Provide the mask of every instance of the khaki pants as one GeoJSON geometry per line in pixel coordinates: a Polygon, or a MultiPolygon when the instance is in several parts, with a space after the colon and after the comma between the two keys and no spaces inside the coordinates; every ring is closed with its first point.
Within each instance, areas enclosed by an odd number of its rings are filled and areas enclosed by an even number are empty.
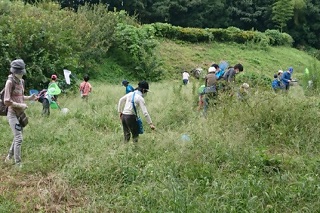
{"type": "Polygon", "coordinates": [[[7,117],[9,124],[14,136],[13,141],[9,150],[9,151],[8,155],[10,159],[13,157],[14,157],[15,163],[20,163],[21,161],[21,147],[23,139],[22,135],[23,129],[20,125],[16,115],[15,113],[9,111],[7,115],[7,117]]]}

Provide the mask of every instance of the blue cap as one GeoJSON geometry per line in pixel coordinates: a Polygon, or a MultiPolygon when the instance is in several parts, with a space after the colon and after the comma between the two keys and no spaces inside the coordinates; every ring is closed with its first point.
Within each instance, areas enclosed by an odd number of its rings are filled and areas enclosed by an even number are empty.
{"type": "Polygon", "coordinates": [[[123,85],[130,83],[126,80],[123,80],[122,82],[122,86],[123,85]]]}
{"type": "Polygon", "coordinates": [[[290,73],[293,73],[293,68],[291,67],[289,67],[288,70],[290,73]]]}

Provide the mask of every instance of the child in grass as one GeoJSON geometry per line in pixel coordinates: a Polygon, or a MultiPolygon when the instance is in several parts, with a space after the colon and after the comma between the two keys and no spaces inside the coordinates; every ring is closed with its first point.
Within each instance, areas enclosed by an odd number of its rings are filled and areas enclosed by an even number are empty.
{"type": "Polygon", "coordinates": [[[89,80],[89,76],[87,75],[86,74],[83,78],[84,81],[81,83],[79,89],[80,89],[81,97],[84,100],[88,101],[88,97],[89,95],[92,91],[92,87],[90,83],[88,82],[89,80]]]}

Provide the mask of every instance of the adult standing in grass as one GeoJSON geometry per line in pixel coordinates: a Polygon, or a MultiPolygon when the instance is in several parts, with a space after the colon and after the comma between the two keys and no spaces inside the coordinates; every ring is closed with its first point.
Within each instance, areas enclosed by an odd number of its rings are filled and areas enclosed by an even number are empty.
{"type": "Polygon", "coordinates": [[[282,74],[281,81],[284,86],[285,91],[288,91],[290,87],[290,83],[292,79],[291,76],[291,75],[293,71],[292,67],[290,71],[290,67],[287,71],[282,74]]]}
{"type": "Polygon", "coordinates": [[[25,64],[22,59],[12,60],[10,70],[11,74],[8,76],[8,80],[6,82],[5,89],[4,102],[8,107],[7,118],[14,137],[8,154],[6,158],[5,157],[5,162],[9,162],[13,158],[17,166],[21,167],[21,147],[23,139],[22,132],[23,134],[23,128],[18,119],[19,116],[23,114],[25,109],[27,109],[27,105],[23,102],[26,100],[35,100],[36,97],[34,93],[32,96],[24,96],[24,81],[22,78],[26,73],[25,64]]]}
{"type": "Polygon", "coordinates": [[[125,95],[119,99],[118,106],[118,110],[121,122],[122,122],[123,129],[124,135],[124,140],[125,142],[129,142],[132,133],[132,136],[133,142],[138,142],[139,132],[139,127],[137,123],[137,116],[134,109],[133,105],[134,103],[135,108],[140,108],[142,112],[145,117],[147,122],[152,130],[156,129],[155,128],[155,127],[152,123],[152,121],[148,112],[146,106],[144,98],[147,94],[149,90],[149,86],[148,82],[144,81],[140,81],[138,85],[134,92],[131,92],[125,95]],[[123,109],[123,104],[125,104],[123,109]]]}
{"type": "Polygon", "coordinates": [[[122,84],[126,89],[126,94],[127,94],[134,91],[134,89],[129,83],[127,80],[123,80],[122,83],[122,84]]]}

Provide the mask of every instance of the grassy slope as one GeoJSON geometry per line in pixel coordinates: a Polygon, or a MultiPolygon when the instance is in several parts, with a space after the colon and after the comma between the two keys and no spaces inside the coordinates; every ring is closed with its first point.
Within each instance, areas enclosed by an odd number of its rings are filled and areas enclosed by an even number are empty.
{"type": "MultiPolygon", "coordinates": [[[[105,85],[93,81],[94,92],[89,103],[83,103],[78,96],[60,97],[61,105],[70,109],[70,113],[65,116],[58,111],[53,110],[49,119],[40,116],[41,107],[39,103],[29,104],[30,125],[25,129],[23,151],[24,166],[21,171],[17,171],[11,166],[0,162],[0,212],[6,212],[63,211],[84,212],[260,212],[266,211],[277,212],[309,211],[314,212],[320,208],[318,182],[320,169],[318,165],[320,147],[317,142],[320,134],[317,123],[318,116],[318,100],[296,95],[302,91],[297,87],[293,87],[288,96],[278,95],[252,88],[251,97],[246,104],[235,99],[221,95],[218,107],[209,111],[208,119],[204,119],[195,109],[197,97],[196,90],[199,82],[193,81],[186,87],[168,81],[150,84],[152,91],[146,99],[152,118],[158,130],[154,133],[145,125],[146,133],[141,136],[138,146],[122,143],[122,132],[116,109],[117,99],[123,95],[125,89],[118,85],[105,85]],[[181,140],[182,134],[186,134],[192,139],[188,141],[181,140]]],[[[271,74],[280,67],[294,66],[298,74],[309,63],[310,57],[296,50],[287,48],[271,48],[268,52],[260,51],[250,51],[239,44],[232,47],[225,44],[202,45],[178,44],[167,41],[161,44],[161,53],[164,57],[167,70],[180,81],[179,69],[226,59],[232,63],[243,62],[247,71],[267,72],[271,74]],[[257,63],[254,59],[260,61],[260,67],[257,63]],[[278,66],[272,66],[275,62],[278,66]]],[[[0,118],[0,130],[3,134],[0,140],[0,150],[4,159],[12,137],[5,118],[0,118]]]]}
{"type": "MultiPolygon", "coordinates": [[[[165,62],[166,69],[172,75],[179,78],[182,69],[190,70],[199,66],[206,70],[214,62],[218,63],[222,60],[227,60],[231,66],[237,63],[243,63],[246,72],[265,73],[271,76],[280,69],[285,70],[290,66],[294,67],[296,78],[303,72],[306,67],[310,67],[314,62],[314,59],[310,56],[299,50],[287,47],[270,47],[266,49],[255,48],[254,46],[248,45],[216,43],[208,44],[209,43],[195,44],[176,42],[166,40],[160,43],[161,48],[160,53],[165,62]]],[[[320,65],[319,60],[316,65],[320,65]]]]}

